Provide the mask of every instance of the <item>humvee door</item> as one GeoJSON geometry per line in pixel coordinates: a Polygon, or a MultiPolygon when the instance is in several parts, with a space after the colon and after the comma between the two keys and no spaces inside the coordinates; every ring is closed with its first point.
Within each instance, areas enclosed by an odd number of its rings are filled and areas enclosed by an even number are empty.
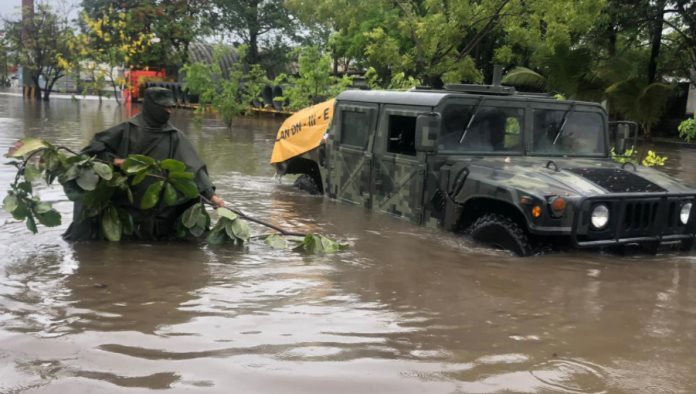
{"type": "Polygon", "coordinates": [[[339,103],[336,108],[334,121],[335,133],[333,137],[331,157],[328,178],[328,192],[331,197],[344,201],[367,207],[370,207],[370,174],[372,163],[372,147],[371,140],[377,118],[377,104],[363,103],[359,104],[349,103],[339,103]]]}
{"type": "Polygon", "coordinates": [[[425,153],[416,151],[415,144],[416,120],[419,114],[430,111],[430,108],[408,106],[386,105],[380,118],[377,135],[375,139],[373,172],[374,186],[373,208],[382,211],[406,218],[412,222],[421,223],[423,206],[422,200],[425,169],[425,153]]]}

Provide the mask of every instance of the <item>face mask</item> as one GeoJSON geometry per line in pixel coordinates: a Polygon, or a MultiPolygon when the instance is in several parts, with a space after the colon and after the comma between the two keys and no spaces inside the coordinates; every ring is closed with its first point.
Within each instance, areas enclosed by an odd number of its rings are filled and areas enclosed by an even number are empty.
{"type": "Polygon", "coordinates": [[[165,125],[168,121],[170,117],[167,107],[175,105],[172,92],[170,90],[162,88],[149,88],[145,90],[142,115],[146,123],[153,128],[159,128],[165,125]]]}

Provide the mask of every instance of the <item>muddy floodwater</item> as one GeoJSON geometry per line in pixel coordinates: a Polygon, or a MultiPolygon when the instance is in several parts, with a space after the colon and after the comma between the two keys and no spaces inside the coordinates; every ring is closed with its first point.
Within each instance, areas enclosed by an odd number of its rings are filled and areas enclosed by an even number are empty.
{"type": "MultiPolygon", "coordinates": [[[[400,220],[293,190],[289,179],[278,181],[268,163],[279,119],[242,118],[230,131],[210,115],[197,122],[190,111],[177,109],[172,122],[187,132],[206,163],[221,196],[243,211],[285,227],[329,235],[352,244],[348,251],[328,256],[310,256],[272,249],[257,241],[244,248],[174,243],[100,243],[68,244],[59,237],[70,222],[72,206],[58,187],[42,188],[41,197],[54,203],[63,216],[63,225],[33,234],[3,211],[0,224],[0,393],[134,393],[161,390],[200,393],[696,393],[696,254],[618,255],[595,252],[567,252],[522,259],[481,247],[461,237],[412,225],[400,220]]],[[[20,97],[0,96],[0,152],[24,136],[35,136],[78,149],[96,132],[127,118],[133,111],[110,103],[53,99],[49,104],[24,101],[20,97]]],[[[670,157],[666,171],[696,185],[696,150],[659,147],[658,151],[670,157]]],[[[0,167],[0,191],[3,198],[15,172],[11,166],[0,167]]]]}

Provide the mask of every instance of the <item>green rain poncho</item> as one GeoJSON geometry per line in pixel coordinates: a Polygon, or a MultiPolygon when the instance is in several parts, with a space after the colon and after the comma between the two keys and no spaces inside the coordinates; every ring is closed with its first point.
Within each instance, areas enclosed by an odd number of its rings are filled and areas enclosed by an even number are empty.
{"type": "MultiPolygon", "coordinates": [[[[211,198],[215,189],[209,178],[206,166],[201,160],[189,140],[184,134],[169,123],[169,113],[166,108],[175,104],[170,90],[159,88],[150,88],[145,91],[142,112],[129,120],[96,134],[90,143],[81,152],[85,154],[96,155],[99,159],[111,162],[116,158],[126,158],[130,154],[141,154],[160,160],[170,158],[185,162],[188,171],[194,174],[194,179],[201,194],[207,198],[211,198]]],[[[135,238],[144,240],[167,239],[172,237],[176,228],[176,220],[194,201],[168,207],[161,203],[149,210],[143,211],[134,206],[123,196],[115,196],[114,203],[129,212],[133,217],[136,229],[135,238]]],[[[97,219],[85,217],[80,201],[76,201],[73,222],[64,235],[65,240],[76,241],[103,239],[97,219]]],[[[146,180],[135,186],[131,186],[135,205],[139,204],[145,191],[155,180],[147,177],[146,180]]]]}

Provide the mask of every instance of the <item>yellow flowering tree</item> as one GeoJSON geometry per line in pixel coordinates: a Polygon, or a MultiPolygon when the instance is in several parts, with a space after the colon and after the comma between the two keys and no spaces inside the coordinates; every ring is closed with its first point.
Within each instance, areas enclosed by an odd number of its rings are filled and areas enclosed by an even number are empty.
{"type": "Polygon", "coordinates": [[[141,32],[134,34],[128,30],[130,16],[126,10],[115,10],[111,6],[98,17],[92,18],[85,12],[81,16],[84,28],[84,32],[78,36],[76,41],[82,58],[89,61],[84,63],[92,75],[93,82],[87,87],[100,94],[102,85],[110,81],[115,99],[120,103],[118,92],[119,87],[125,87],[126,81],[119,72],[119,67],[127,68],[133,65],[132,60],[149,49],[154,36],[150,33],[141,32]]]}

